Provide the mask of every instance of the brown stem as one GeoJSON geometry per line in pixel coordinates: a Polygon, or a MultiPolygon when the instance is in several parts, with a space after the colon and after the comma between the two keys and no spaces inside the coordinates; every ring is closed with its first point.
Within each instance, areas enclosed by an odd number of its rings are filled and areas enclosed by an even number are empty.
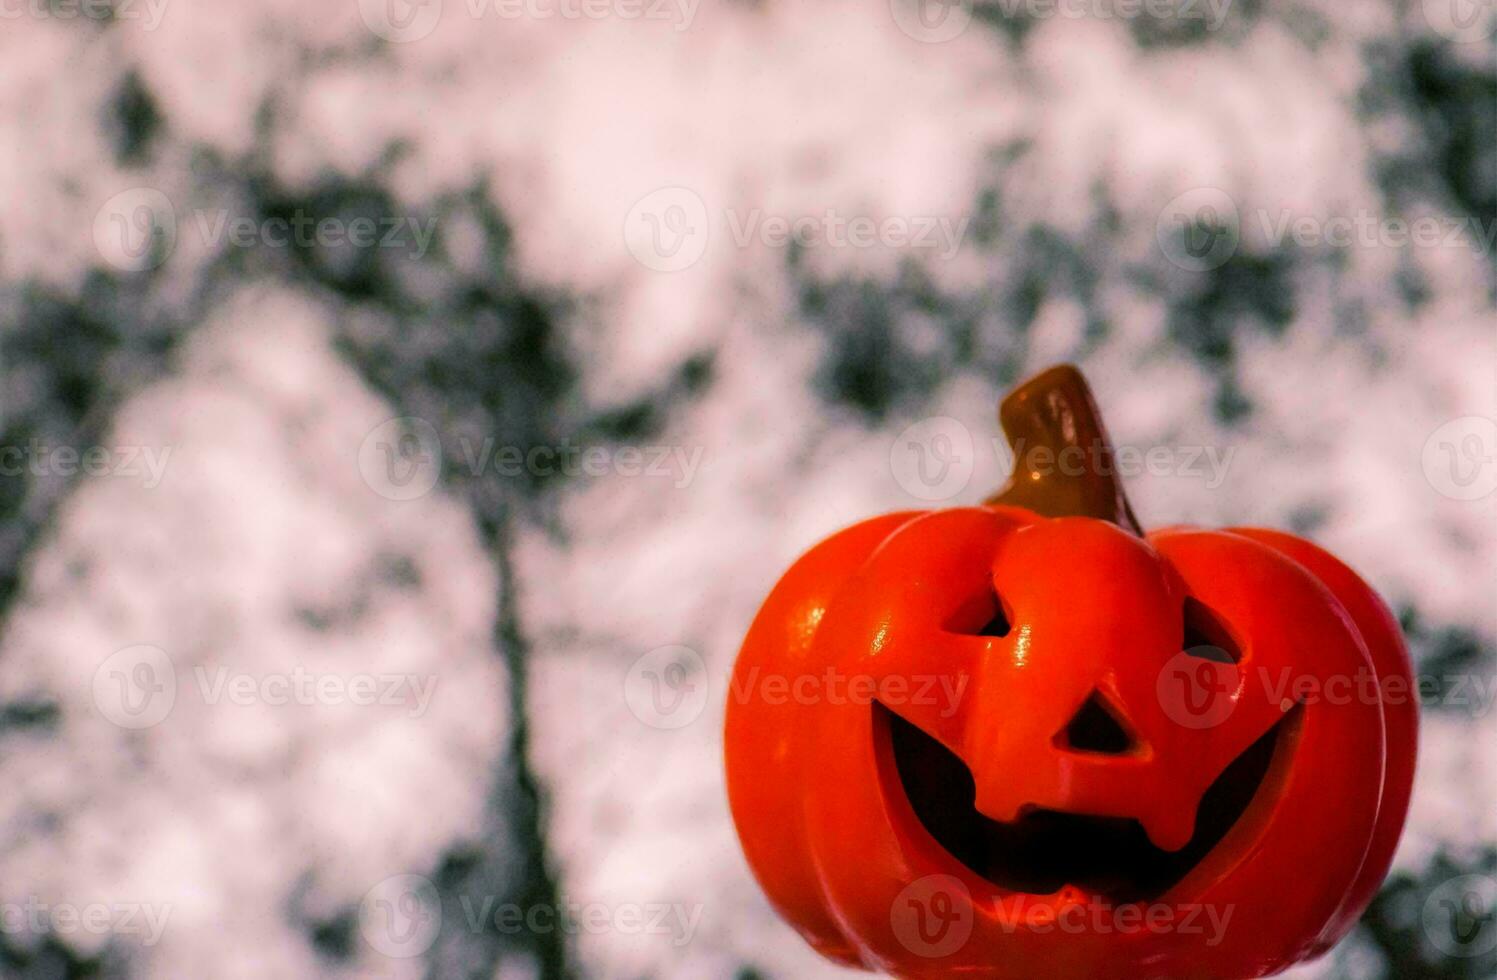
{"type": "Polygon", "coordinates": [[[1108,520],[1136,534],[1142,534],[1116,471],[1113,451],[1087,383],[1078,368],[1065,363],[1049,369],[1023,383],[1002,401],[999,412],[1000,423],[1015,455],[1014,469],[1007,484],[985,502],[1023,507],[1048,517],[1084,516],[1108,520]]]}

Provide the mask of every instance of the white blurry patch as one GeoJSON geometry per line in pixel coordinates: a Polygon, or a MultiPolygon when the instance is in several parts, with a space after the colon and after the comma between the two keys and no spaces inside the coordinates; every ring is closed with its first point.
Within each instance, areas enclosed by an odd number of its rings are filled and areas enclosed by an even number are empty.
{"type": "MultiPolygon", "coordinates": [[[[752,6],[726,0],[703,0],[687,31],[657,20],[503,20],[489,6],[447,2],[439,28],[422,41],[393,46],[383,57],[314,73],[284,111],[291,133],[276,145],[282,172],[294,182],[313,180],[326,167],[355,172],[371,165],[392,138],[408,140],[411,152],[396,169],[393,183],[404,198],[417,200],[488,176],[508,216],[522,229],[516,255],[528,276],[581,291],[609,290],[608,322],[583,384],[597,398],[625,398],[716,336],[715,318],[702,315],[739,282],[778,276],[787,262],[786,249],[752,236],[745,247],[733,230],[770,218],[820,217],[830,208],[841,218],[958,218],[969,209],[983,148],[1014,131],[1011,71],[985,32],[975,29],[948,45],[921,45],[902,33],[883,7],[872,15],[859,4],[752,6]],[[704,258],[682,272],[655,273],[636,262],[625,245],[624,220],[636,202],[660,188],[677,186],[699,195],[707,207],[711,233],[704,258]]],[[[892,267],[897,255],[890,249],[822,249],[817,261],[830,267],[892,267]]]]}
{"type": "Polygon", "coordinates": [[[660,442],[707,446],[707,456],[695,481],[682,491],[648,477],[608,479],[580,488],[565,506],[569,546],[559,550],[538,534],[526,538],[517,565],[527,583],[525,618],[536,639],[530,698],[536,762],[553,793],[552,837],[570,901],[607,904],[702,903],[701,922],[690,944],[677,946],[671,933],[579,935],[581,957],[593,976],[693,977],[730,974],[735,964],[754,964],[788,976],[834,975],[773,915],[747,873],[727,813],[722,780],[720,732],[727,674],[744,630],[764,592],[806,542],[877,508],[895,486],[887,468],[888,444],[859,451],[876,440],[820,425],[818,407],[804,386],[807,347],[763,325],[740,321],[724,340],[721,374],[708,397],[660,442]],[[707,664],[708,707],[692,724],[672,732],[650,728],[630,713],[622,695],[629,664],[652,647],[678,643],[694,648],[707,664]],[[819,441],[824,434],[846,450],[835,454],[819,441]]]}
{"type": "Polygon", "coordinates": [[[54,22],[6,19],[0,34],[0,58],[5,84],[0,86],[0,185],[14,189],[0,200],[0,271],[7,277],[39,276],[44,279],[67,279],[88,265],[100,263],[91,234],[95,211],[114,193],[132,186],[127,182],[110,185],[117,178],[98,115],[114,78],[112,53],[89,43],[89,30],[54,22]],[[58,65],[70,65],[69,84],[58,85],[58,65]],[[93,208],[79,202],[79,198],[96,201],[93,208]]]}
{"type": "MultiPolygon", "coordinates": [[[[139,394],[114,417],[108,445],[170,448],[165,478],[154,490],[118,474],[87,479],[61,510],[52,539],[36,554],[3,641],[4,697],[54,700],[61,714],[55,738],[11,733],[0,767],[4,784],[0,901],[135,902],[168,911],[160,943],[132,951],[151,975],[237,977],[338,975],[345,967],[317,960],[308,929],[356,907],[370,886],[392,874],[428,872],[448,845],[477,829],[506,726],[505,677],[489,641],[498,584],[464,506],[436,492],[413,503],[392,503],[370,491],[360,476],[356,454],[364,434],[392,414],[327,347],[323,309],[258,288],[241,296],[188,344],[176,375],[139,394]],[[134,733],[109,723],[92,698],[94,671],[116,650],[142,642],[166,650],[176,667],[178,696],[162,723],[134,733]],[[334,695],[280,705],[261,698],[212,700],[209,689],[218,670],[257,679],[288,675],[414,677],[435,685],[429,704],[356,704],[334,695]]],[[[355,937],[350,974],[420,976],[419,961],[386,961],[355,937]]],[[[60,939],[86,950],[106,938],[82,934],[60,939]]]]}

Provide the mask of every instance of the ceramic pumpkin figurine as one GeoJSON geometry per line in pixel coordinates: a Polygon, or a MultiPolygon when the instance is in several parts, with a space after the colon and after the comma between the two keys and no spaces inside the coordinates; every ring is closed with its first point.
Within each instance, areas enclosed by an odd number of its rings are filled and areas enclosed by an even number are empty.
{"type": "Polygon", "coordinates": [[[1348,931],[1382,882],[1401,831],[1413,780],[1417,718],[1407,653],[1395,620],[1369,586],[1335,557],[1303,539],[1260,528],[1140,530],[1124,496],[1094,404],[1079,371],[1064,365],[1034,378],[1005,399],[999,415],[1017,458],[1010,484],[983,505],[875,516],[817,544],[784,574],[755,618],[735,666],[725,725],[729,800],[746,857],[775,908],[822,955],[845,964],[916,978],[1244,978],[1270,975],[1325,950],[1348,931]]]}

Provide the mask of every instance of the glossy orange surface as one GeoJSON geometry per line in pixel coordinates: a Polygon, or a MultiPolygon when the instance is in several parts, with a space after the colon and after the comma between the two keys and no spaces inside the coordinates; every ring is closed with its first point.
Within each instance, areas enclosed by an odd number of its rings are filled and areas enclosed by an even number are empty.
{"type": "Polygon", "coordinates": [[[1118,977],[1244,978],[1269,975],[1323,950],[1346,933],[1378,888],[1401,830],[1413,777],[1417,718],[1407,655],[1396,624],[1376,595],[1344,564],[1309,542],[1270,530],[1173,528],[1140,535],[1110,520],[994,504],[874,517],[818,543],[785,573],[754,620],[735,667],[725,725],[729,798],[745,855],[774,906],[822,955],[904,977],[1118,977]]]}

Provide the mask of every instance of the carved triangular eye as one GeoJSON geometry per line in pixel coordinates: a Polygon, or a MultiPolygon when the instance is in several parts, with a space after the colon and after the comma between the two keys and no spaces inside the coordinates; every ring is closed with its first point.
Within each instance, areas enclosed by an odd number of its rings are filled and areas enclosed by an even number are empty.
{"type": "Polygon", "coordinates": [[[1072,719],[1062,734],[1061,741],[1064,747],[1074,751],[1113,755],[1121,755],[1130,752],[1135,746],[1135,740],[1103,695],[1099,691],[1094,691],[1072,719]]]}
{"type": "Polygon", "coordinates": [[[1220,663],[1237,663],[1241,661],[1241,650],[1222,620],[1210,609],[1194,598],[1186,598],[1184,606],[1184,638],[1182,646],[1185,653],[1194,657],[1220,663]]]}
{"type": "Polygon", "coordinates": [[[951,633],[989,637],[1004,637],[1011,631],[1012,626],[1002,600],[995,591],[990,590],[961,605],[948,619],[945,628],[951,633]]]}

